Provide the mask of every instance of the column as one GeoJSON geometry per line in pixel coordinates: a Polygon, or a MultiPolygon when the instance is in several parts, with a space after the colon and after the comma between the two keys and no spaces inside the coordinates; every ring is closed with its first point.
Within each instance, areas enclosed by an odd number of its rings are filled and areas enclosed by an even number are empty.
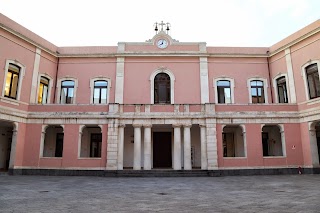
{"type": "Polygon", "coordinates": [[[191,160],[191,134],[190,132],[191,124],[187,124],[189,125],[184,125],[184,170],[190,170],[192,169],[191,160]]]}
{"type": "Polygon", "coordinates": [[[200,84],[201,100],[201,104],[209,103],[209,85],[208,70],[208,66],[207,57],[200,57],[200,84]]]}
{"type": "Polygon", "coordinates": [[[285,51],[286,62],[288,77],[288,82],[287,84],[289,88],[290,103],[296,103],[296,97],[295,84],[293,70],[292,63],[291,52],[290,48],[287,48],[285,51]]]}
{"type": "Polygon", "coordinates": [[[117,165],[117,169],[119,170],[123,170],[123,161],[124,145],[124,132],[125,124],[120,124],[118,127],[118,148],[117,165]]]}
{"type": "Polygon", "coordinates": [[[144,125],[144,170],[151,170],[151,129],[152,125],[151,124],[149,125],[144,125]]]}
{"type": "Polygon", "coordinates": [[[173,125],[174,131],[174,156],[173,169],[176,170],[181,170],[181,131],[180,129],[181,125],[179,124],[175,124],[177,125],[173,125]]]}
{"type": "Polygon", "coordinates": [[[133,169],[136,170],[141,170],[141,126],[143,125],[135,124],[133,125],[134,129],[134,156],[133,169]]]}
{"type": "Polygon", "coordinates": [[[208,169],[207,160],[207,151],[206,134],[206,126],[204,125],[200,125],[200,132],[201,148],[201,168],[202,170],[206,170],[208,169]]]}
{"type": "Polygon", "coordinates": [[[16,151],[17,139],[17,128],[14,128],[12,136],[12,140],[11,149],[10,156],[9,165],[9,169],[13,169],[14,167],[16,155],[16,151]]]}

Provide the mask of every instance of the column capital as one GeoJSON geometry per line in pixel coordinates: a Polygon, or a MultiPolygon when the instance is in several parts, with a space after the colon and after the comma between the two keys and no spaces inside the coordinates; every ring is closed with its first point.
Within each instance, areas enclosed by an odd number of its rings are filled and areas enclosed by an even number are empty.
{"type": "Polygon", "coordinates": [[[143,127],[146,128],[152,128],[152,124],[143,124],[143,127]]]}
{"type": "Polygon", "coordinates": [[[199,127],[202,128],[206,128],[206,125],[204,124],[199,124],[199,127]]]}
{"type": "Polygon", "coordinates": [[[119,129],[120,128],[123,128],[127,125],[125,124],[118,124],[119,129]]]}
{"type": "Polygon", "coordinates": [[[179,128],[183,125],[181,124],[172,124],[172,127],[175,128],[179,128]]]}
{"type": "Polygon", "coordinates": [[[141,128],[142,126],[142,124],[133,124],[131,125],[135,128],[141,128]]]}
{"type": "Polygon", "coordinates": [[[183,127],[186,128],[191,128],[192,126],[192,124],[183,124],[183,127]]]}

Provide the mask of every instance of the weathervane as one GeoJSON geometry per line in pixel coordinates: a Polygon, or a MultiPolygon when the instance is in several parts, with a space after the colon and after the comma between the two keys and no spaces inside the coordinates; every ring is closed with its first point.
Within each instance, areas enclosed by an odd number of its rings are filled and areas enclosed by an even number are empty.
{"type": "Polygon", "coordinates": [[[154,29],[157,35],[159,29],[158,28],[158,24],[160,28],[160,32],[163,31],[164,31],[164,27],[165,25],[165,30],[167,35],[169,31],[171,26],[170,23],[166,22],[168,23],[164,23],[163,21],[159,22],[161,23],[155,22],[154,27],[155,25],[155,29],[154,29]]]}

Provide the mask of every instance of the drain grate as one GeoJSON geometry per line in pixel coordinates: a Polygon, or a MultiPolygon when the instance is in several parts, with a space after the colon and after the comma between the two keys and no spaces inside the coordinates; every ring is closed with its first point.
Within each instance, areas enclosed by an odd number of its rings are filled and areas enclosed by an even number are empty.
{"type": "Polygon", "coordinates": [[[39,191],[39,193],[46,193],[50,191],[48,191],[39,191]]]}

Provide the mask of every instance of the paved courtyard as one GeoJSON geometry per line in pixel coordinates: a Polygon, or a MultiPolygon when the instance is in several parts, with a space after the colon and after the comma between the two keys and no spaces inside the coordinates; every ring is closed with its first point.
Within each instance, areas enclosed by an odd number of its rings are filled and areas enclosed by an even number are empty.
{"type": "Polygon", "coordinates": [[[0,212],[127,212],[305,212],[320,212],[320,175],[295,175],[293,176],[254,176],[182,178],[115,178],[93,177],[66,177],[44,176],[0,176],[0,212]]]}

